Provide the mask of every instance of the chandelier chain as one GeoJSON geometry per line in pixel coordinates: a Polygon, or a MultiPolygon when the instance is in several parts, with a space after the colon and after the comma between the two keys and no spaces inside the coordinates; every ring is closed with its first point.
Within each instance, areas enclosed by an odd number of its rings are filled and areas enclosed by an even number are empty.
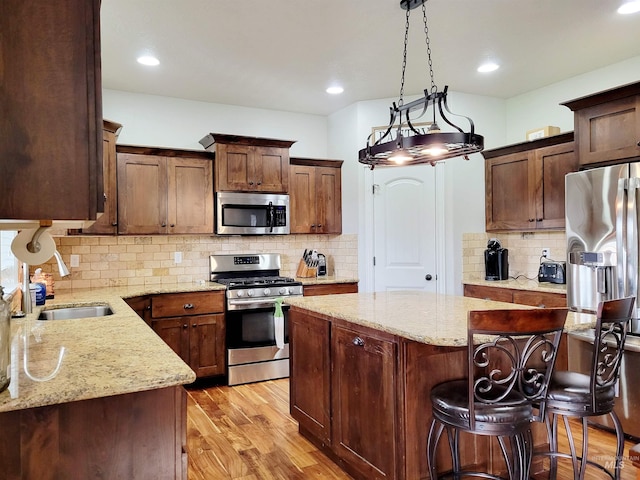
{"type": "Polygon", "coordinates": [[[432,62],[430,42],[427,22],[426,5],[427,0],[424,0],[422,4],[423,19],[426,42],[428,61],[429,71],[431,83],[431,93],[437,93],[437,88],[434,79],[433,65],[432,62]]]}
{"type": "Polygon", "coordinates": [[[409,25],[410,9],[406,9],[406,19],[404,41],[402,69],[400,93],[398,104],[399,106],[403,106],[404,87],[405,81],[405,73],[407,61],[407,50],[409,29],[409,25]]]}

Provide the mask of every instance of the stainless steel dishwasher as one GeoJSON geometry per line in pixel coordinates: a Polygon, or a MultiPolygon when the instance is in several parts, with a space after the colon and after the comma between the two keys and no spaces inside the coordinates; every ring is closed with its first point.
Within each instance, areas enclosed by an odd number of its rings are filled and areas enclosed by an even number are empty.
{"type": "MultiPolygon", "coordinates": [[[[640,393],[640,336],[628,335],[625,344],[625,351],[621,367],[618,391],[614,410],[619,417],[626,435],[630,435],[636,439],[640,439],[640,393]]],[[[568,334],[568,364],[569,370],[589,374],[592,357],[594,334],[594,329],[581,332],[576,332],[568,334]]],[[[590,422],[608,429],[613,429],[613,424],[609,415],[590,418],[590,422]]]]}

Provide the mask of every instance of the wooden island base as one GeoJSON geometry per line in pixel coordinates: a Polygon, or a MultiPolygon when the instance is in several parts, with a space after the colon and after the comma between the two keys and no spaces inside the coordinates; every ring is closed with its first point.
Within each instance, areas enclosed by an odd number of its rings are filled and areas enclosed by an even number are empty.
{"type": "Polygon", "coordinates": [[[14,480],[23,479],[56,479],[83,480],[103,478],[142,479],[187,479],[186,440],[186,394],[182,385],[153,390],[0,413],[2,432],[0,436],[0,479],[14,480]]]}
{"type": "MultiPolygon", "coordinates": [[[[292,415],[299,423],[299,431],[356,479],[391,479],[408,480],[429,479],[426,455],[426,441],[431,421],[430,391],[437,383],[466,377],[467,347],[434,345],[420,342],[314,311],[293,305],[289,315],[291,359],[290,398],[292,415]]],[[[504,471],[503,460],[498,446],[486,437],[463,434],[461,442],[461,459],[464,466],[492,472],[504,471]]],[[[440,471],[451,469],[450,454],[444,437],[439,447],[438,464],[440,471]]],[[[543,425],[534,425],[535,446],[541,447],[547,442],[543,425]]]]}

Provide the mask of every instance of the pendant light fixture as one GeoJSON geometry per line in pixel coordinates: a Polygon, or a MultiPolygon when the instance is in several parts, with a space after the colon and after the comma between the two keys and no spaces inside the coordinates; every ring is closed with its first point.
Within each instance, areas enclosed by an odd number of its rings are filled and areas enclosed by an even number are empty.
{"type": "Polygon", "coordinates": [[[468,160],[468,154],[482,151],[484,147],[484,138],[474,132],[474,123],[470,118],[452,113],[447,106],[447,85],[440,93],[435,85],[427,23],[426,4],[427,0],[400,0],[400,7],[406,10],[406,18],[401,83],[399,100],[390,106],[390,119],[388,127],[379,138],[373,138],[373,134],[369,135],[366,147],[359,151],[359,163],[368,164],[372,170],[376,165],[386,166],[395,165],[412,165],[428,163],[432,165],[445,159],[461,156],[468,160]],[[430,90],[425,89],[423,97],[404,105],[404,90],[410,11],[419,6],[422,7],[429,73],[431,82],[430,90]],[[453,122],[447,115],[461,117],[468,122],[470,129],[466,132],[453,122]],[[425,129],[414,126],[415,122],[425,117],[430,121],[430,125],[425,129]],[[451,132],[441,132],[437,119],[456,130],[451,132]]]}

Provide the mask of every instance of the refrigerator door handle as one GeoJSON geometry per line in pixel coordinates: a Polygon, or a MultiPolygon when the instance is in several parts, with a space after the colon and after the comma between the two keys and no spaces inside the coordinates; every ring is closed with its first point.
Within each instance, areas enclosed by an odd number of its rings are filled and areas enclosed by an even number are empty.
{"type": "Polygon", "coordinates": [[[638,263],[638,217],[640,213],[638,210],[638,196],[640,189],[640,178],[630,178],[628,181],[628,203],[626,215],[627,219],[626,244],[626,289],[619,295],[630,296],[636,296],[638,291],[638,275],[637,271],[638,263]]]}
{"type": "Polygon", "coordinates": [[[618,237],[623,236],[625,244],[623,250],[618,250],[618,269],[625,277],[624,288],[619,291],[618,296],[623,297],[631,295],[636,295],[638,288],[638,281],[636,268],[638,264],[638,192],[640,185],[640,178],[630,178],[626,181],[627,185],[627,191],[625,219],[625,224],[618,237]]]}
{"type": "Polygon", "coordinates": [[[628,179],[624,178],[618,180],[618,185],[615,210],[616,220],[616,256],[618,296],[625,296],[627,281],[627,244],[627,237],[628,217],[627,219],[629,197],[628,192],[628,179]]]}

